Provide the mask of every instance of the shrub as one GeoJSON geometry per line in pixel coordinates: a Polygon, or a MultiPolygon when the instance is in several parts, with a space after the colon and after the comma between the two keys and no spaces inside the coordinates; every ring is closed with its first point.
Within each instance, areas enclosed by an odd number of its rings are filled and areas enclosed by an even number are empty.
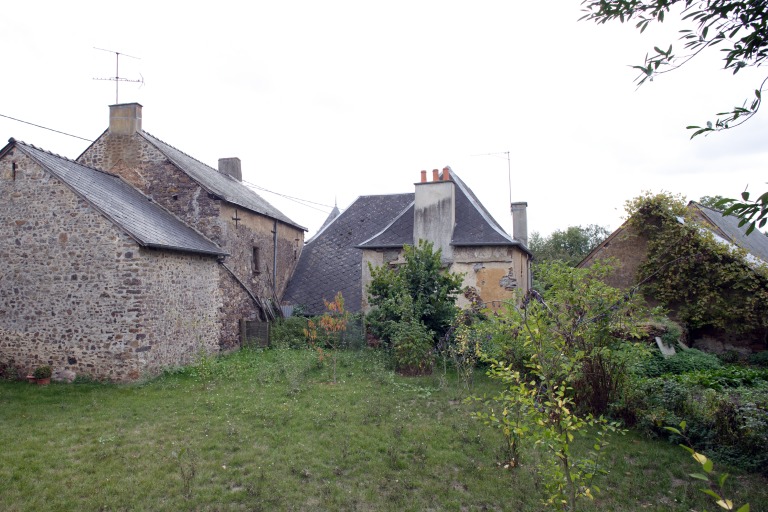
{"type": "Polygon", "coordinates": [[[753,365],[758,366],[764,367],[768,367],[768,350],[752,354],[748,358],[748,362],[753,365]]]}
{"type": "Polygon", "coordinates": [[[722,364],[718,357],[712,354],[705,353],[696,349],[689,349],[678,352],[674,355],[666,358],[656,351],[653,357],[640,364],[637,368],[640,375],[647,377],[657,377],[669,374],[676,375],[699,370],[709,370],[722,368],[722,364]]]}
{"type": "Polygon", "coordinates": [[[396,368],[398,372],[408,375],[422,375],[431,373],[433,362],[434,333],[427,328],[423,323],[414,318],[399,324],[395,330],[392,341],[396,368]]]}
{"type": "Polygon", "coordinates": [[[275,347],[306,348],[306,339],[303,331],[307,325],[307,321],[306,317],[294,316],[292,317],[279,319],[271,324],[270,329],[270,344],[275,347]]]}
{"type": "MultiPolygon", "coordinates": [[[[679,424],[683,420],[689,425],[688,435],[694,443],[723,461],[750,471],[768,471],[768,385],[761,379],[767,375],[761,372],[760,378],[752,379],[738,368],[699,371],[647,379],[637,379],[633,381],[634,386],[625,393],[612,412],[616,413],[640,430],[653,435],[670,436],[663,426],[679,424]],[[727,378],[730,384],[750,382],[751,387],[727,387],[722,384],[727,378]],[[701,385],[706,382],[710,386],[719,377],[723,391],[701,385]]],[[[670,441],[677,443],[681,441],[677,436],[671,436],[670,441]]]]}

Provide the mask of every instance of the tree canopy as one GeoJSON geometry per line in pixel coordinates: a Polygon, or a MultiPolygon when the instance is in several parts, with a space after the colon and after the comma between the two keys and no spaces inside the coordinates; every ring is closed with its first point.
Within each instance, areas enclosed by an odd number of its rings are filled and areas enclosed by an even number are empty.
{"type": "MultiPolygon", "coordinates": [[[[647,54],[643,63],[632,67],[639,71],[638,84],[653,80],[654,76],[678,69],[706,50],[718,48],[721,52],[724,69],[731,70],[734,75],[744,68],[761,66],[768,57],[768,0],[582,0],[584,19],[601,24],[616,20],[622,23],[634,22],[636,28],[643,32],[651,23],[663,23],[670,15],[679,17],[686,27],[680,31],[680,39],[683,44],[683,55],[673,51],[673,44],[656,46],[647,54]]],[[[740,126],[754,116],[761,106],[762,94],[768,80],[767,75],[755,88],[753,97],[746,99],[743,104],[718,113],[714,122],[709,121],[703,126],[691,125],[686,128],[693,130],[692,138],[697,136],[740,126]]],[[[740,199],[726,198],[717,203],[724,215],[733,215],[741,218],[740,225],[747,225],[747,235],[756,228],[763,228],[768,220],[768,191],[753,200],[745,190],[740,199]]]]}
{"type": "Polygon", "coordinates": [[[547,237],[543,237],[537,232],[533,232],[529,241],[529,246],[537,263],[559,261],[571,266],[578,264],[590,251],[604,240],[610,233],[607,228],[593,224],[585,227],[579,226],[571,226],[564,230],[557,230],[547,237]]]}

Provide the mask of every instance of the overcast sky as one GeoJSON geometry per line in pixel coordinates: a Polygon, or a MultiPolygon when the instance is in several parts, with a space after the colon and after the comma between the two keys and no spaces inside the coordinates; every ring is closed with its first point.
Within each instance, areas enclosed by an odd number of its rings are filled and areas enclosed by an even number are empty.
{"type": "MultiPolygon", "coordinates": [[[[360,195],[411,192],[421,170],[451,166],[508,232],[512,231],[509,201],[528,201],[528,229],[545,235],[568,226],[596,224],[615,229],[622,222],[625,201],[647,191],[669,191],[696,200],[705,195],[737,196],[746,186],[756,192],[768,189],[767,115],[764,111],[740,129],[690,140],[687,124],[702,124],[751,96],[762,77],[752,69],[735,76],[721,69],[718,51],[637,89],[630,64],[639,64],[652,47],[673,45],[683,55],[672,26],[639,33],[630,25],[597,25],[579,20],[581,0],[521,1],[339,1],[167,2],[103,2],[29,0],[4,4],[0,45],[5,55],[0,114],[93,140],[108,126],[108,105],[116,103],[114,82],[92,79],[115,77],[115,55],[93,47],[129,54],[120,58],[119,77],[144,80],[144,84],[120,83],[118,102],[141,102],[144,130],[215,168],[219,157],[240,157],[245,180],[269,191],[317,203],[309,207],[262,190],[260,194],[313,235],[335,203],[343,210],[360,195]]],[[[0,137],[17,139],[75,159],[89,142],[0,117],[0,137]]]]}

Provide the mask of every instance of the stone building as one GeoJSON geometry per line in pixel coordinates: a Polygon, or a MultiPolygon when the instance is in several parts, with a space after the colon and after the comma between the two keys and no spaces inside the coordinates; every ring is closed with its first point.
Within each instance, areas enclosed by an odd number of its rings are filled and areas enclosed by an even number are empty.
{"type": "Polygon", "coordinates": [[[221,343],[225,349],[239,346],[239,319],[269,319],[273,317],[303,247],[305,228],[295,223],[242,183],[241,163],[238,158],[219,159],[219,169],[214,169],[142,130],[142,106],[137,103],[110,106],[109,128],[77,158],[77,162],[116,174],[212,240],[228,253],[224,267],[231,275],[219,281],[228,318],[222,322],[221,343]]]}
{"type": "Polygon", "coordinates": [[[40,364],[50,364],[53,368],[113,380],[128,380],[157,372],[164,367],[190,362],[199,351],[218,350],[223,296],[219,283],[225,273],[218,260],[225,256],[225,251],[114,175],[99,171],[11,139],[0,152],[0,254],[4,266],[0,272],[0,361],[26,372],[40,364]]]}
{"type": "Polygon", "coordinates": [[[134,103],[110,106],[109,128],[73,162],[12,139],[0,152],[0,256],[5,264],[0,277],[0,362],[25,370],[44,363],[80,374],[115,380],[130,380],[157,373],[165,367],[190,363],[198,353],[239,348],[243,321],[268,320],[278,313],[280,301],[303,247],[305,228],[295,223],[242,183],[239,158],[221,159],[215,170],[142,130],[142,106],[134,103]]]}
{"type": "MultiPolygon", "coordinates": [[[[653,240],[629,219],[590,252],[576,267],[586,268],[600,261],[610,261],[613,270],[602,280],[607,284],[618,289],[629,290],[639,286],[639,272],[641,267],[647,260],[649,245],[653,240]]],[[[687,206],[690,219],[677,218],[681,225],[692,221],[700,229],[709,231],[717,242],[732,247],[737,247],[744,250],[751,265],[765,267],[768,263],[768,237],[756,231],[746,236],[746,226],[739,226],[740,218],[732,216],[723,216],[720,212],[691,200],[687,206]]],[[[695,329],[689,329],[688,335],[693,346],[715,352],[734,350],[746,352],[764,350],[768,339],[768,331],[762,330],[751,333],[739,333],[737,329],[718,328],[708,325],[704,321],[703,326],[695,329]]],[[[732,291],[732,283],[713,283],[711,288],[719,294],[726,294],[732,291]]],[[[646,292],[643,296],[647,303],[654,306],[660,305],[661,300],[646,292]]],[[[679,312],[672,304],[668,313],[671,318],[679,320],[679,312]]]]}
{"type": "MultiPolygon", "coordinates": [[[[503,301],[514,300],[516,292],[525,292],[530,286],[530,263],[532,255],[527,247],[526,203],[512,204],[514,237],[509,236],[492,217],[471,190],[449,167],[433,171],[432,181],[428,181],[426,171],[422,171],[420,182],[415,184],[415,193],[362,196],[341,214],[335,209],[324,225],[306,245],[283,300],[294,305],[300,305],[306,314],[321,314],[324,309],[324,300],[331,300],[338,291],[342,292],[347,310],[366,313],[369,309],[366,290],[371,278],[367,263],[374,266],[387,265],[396,266],[403,263],[403,246],[417,244],[420,239],[432,242],[435,248],[441,250],[442,261],[447,270],[464,275],[462,287],[474,288],[487,307],[499,307],[503,301]]],[[[458,306],[467,306],[469,300],[459,296],[458,306]]]]}

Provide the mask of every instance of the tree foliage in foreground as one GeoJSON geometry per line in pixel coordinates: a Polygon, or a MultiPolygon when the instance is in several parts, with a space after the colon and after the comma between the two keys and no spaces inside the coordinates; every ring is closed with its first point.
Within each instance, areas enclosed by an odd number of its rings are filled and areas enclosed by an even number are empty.
{"type": "MultiPolygon", "coordinates": [[[[765,63],[768,56],[768,0],[583,0],[584,19],[601,24],[611,21],[632,22],[642,32],[652,23],[663,23],[673,9],[688,27],[680,31],[680,39],[683,43],[683,55],[673,51],[673,45],[656,46],[646,56],[643,64],[632,66],[640,72],[637,80],[639,84],[654,80],[654,76],[678,69],[707,49],[717,49],[721,51],[724,68],[735,73],[746,67],[757,67],[765,63]]],[[[719,113],[714,122],[708,120],[703,126],[691,125],[686,128],[693,130],[692,138],[702,134],[730,129],[742,124],[754,116],[761,106],[762,96],[768,76],[754,89],[754,96],[745,100],[741,105],[719,113]]],[[[754,200],[750,199],[750,194],[744,191],[740,199],[728,198],[718,204],[724,215],[739,216],[741,225],[747,225],[747,235],[757,228],[763,228],[768,220],[768,191],[754,200]]]]}
{"type": "Polygon", "coordinates": [[[560,261],[570,266],[575,266],[595,247],[605,240],[610,233],[607,228],[592,224],[585,227],[579,226],[570,226],[565,231],[557,230],[547,237],[543,237],[537,232],[533,232],[529,242],[529,247],[533,253],[536,263],[560,261]]]}
{"type": "Polygon", "coordinates": [[[607,444],[606,433],[617,430],[617,425],[602,417],[610,403],[620,397],[629,374],[628,368],[647,354],[642,344],[632,343],[641,335],[636,318],[644,318],[644,311],[636,297],[605,285],[601,280],[611,268],[598,263],[587,269],[575,269],[559,263],[541,265],[541,278],[546,287],[544,292],[529,291],[519,306],[510,306],[505,312],[475,326],[478,352],[490,365],[489,375],[505,384],[504,390],[487,403],[488,409],[476,415],[487,424],[500,430],[505,437],[508,450],[506,466],[517,467],[521,444],[529,443],[541,446],[547,455],[537,469],[542,475],[547,496],[544,504],[562,510],[575,511],[580,498],[592,498],[597,489],[593,478],[601,472],[602,452],[607,444]],[[595,433],[593,448],[586,457],[576,457],[572,449],[575,437],[595,433]]]}

